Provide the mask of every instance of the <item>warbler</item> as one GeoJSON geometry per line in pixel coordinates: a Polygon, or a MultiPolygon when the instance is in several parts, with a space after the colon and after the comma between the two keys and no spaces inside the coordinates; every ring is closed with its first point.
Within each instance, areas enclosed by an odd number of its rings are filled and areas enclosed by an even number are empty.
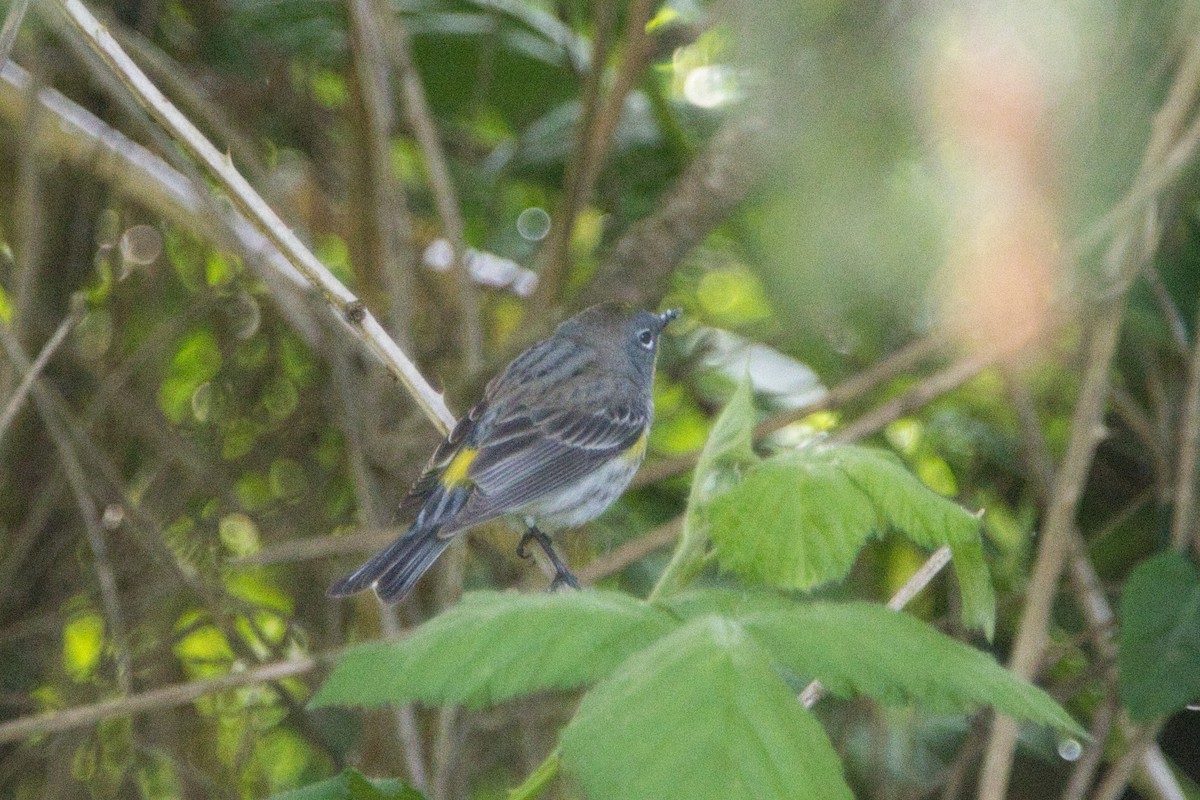
{"type": "Polygon", "coordinates": [[[410,528],[394,542],[328,590],[329,597],[347,596],[372,587],[383,603],[397,603],[406,596],[456,535],[471,527],[499,517],[517,517],[527,528],[516,550],[524,558],[529,541],[539,544],[555,568],[551,591],[565,583],[578,589],[578,583],[543,532],[578,526],[598,516],[621,495],[643,460],[653,415],[652,386],[660,333],[680,312],[633,311],[612,303],[591,307],[560,324],[553,335],[524,351],[487,385],[483,397],[444,439],[400,505],[398,519],[413,519],[410,528]]]}

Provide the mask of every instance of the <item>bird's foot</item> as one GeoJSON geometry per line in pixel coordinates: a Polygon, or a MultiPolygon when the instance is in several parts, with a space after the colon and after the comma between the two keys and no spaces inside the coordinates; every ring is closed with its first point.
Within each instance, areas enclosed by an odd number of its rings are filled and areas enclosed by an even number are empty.
{"type": "Polygon", "coordinates": [[[529,542],[534,542],[540,547],[554,568],[555,573],[548,590],[554,592],[564,585],[577,590],[581,588],[577,579],[570,570],[566,563],[554,549],[550,537],[535,526],[530,526],[519,541],[516,551],[518,556],[522,558],[529,558],[531,554],[528,549],[529,542]]]}

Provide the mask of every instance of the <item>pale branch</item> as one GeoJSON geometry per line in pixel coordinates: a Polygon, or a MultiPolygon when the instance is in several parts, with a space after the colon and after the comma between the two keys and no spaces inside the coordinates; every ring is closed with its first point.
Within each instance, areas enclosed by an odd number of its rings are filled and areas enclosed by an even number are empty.
{"type": "Polygon", "coordinates": [[[173,225],[246,256],[247,263],[273,290],[273,295],[295,329],[311,340],[315,327],[308,316],[296,313],[294,303],[284,301],[309,288],[301,276],[282,255],[243,215],[231,208],[222,208],[220,214],[211,214],[212,200],[201,195],[189,178],[157,156],[51,88],[41,88],[36,91],[36,108],[25,102],[34,84],[28,73],[12,62],[0,69],[0,116],[13,124],[30,126],[27,144],[39,154],[65,160],[109,185],[116,193],[163,217],[173,225]]]}
{"type": "Polygon", "coordinates": [[[348,0],[351,50],[363,112],[365,146],[363,155],[369,178],[366,204],[374,242],[372,257],[377,266],[387,297],[387,311],[400,342],[407,343],[412,313],[410,299],[417,259],[413,237],[413,226],[406,198],[393,168],[390,135],[395,122],[395,110],[391,98],[388,66],[381,44],[380,20],[373,0],[348,0]]]}
{"type": "Polygon", "coordinates": [[[655,551],[666,547],[673,543],[678,536],[681,529],[682,519],[676,518],[656,527],[646,534],[625,543],[606,554],[595,558],[576,572],[577,576],[581,583],[591,585],[609,576],[617,573],[655,551]]]}
{"type": "Polygon", "coordinates": [[[128,56],[111,35],[79,0],[60,0],[59,5],[70,22],[154,118],[165,127],[181,146],[202,164],[223,187],[232,201],[318,292],[335,314],[384,364],[389,373],[400,382],[439,431],[447,433],[455,422],[442,396],[433,389],[358,298],[336,279],[265,202],[234,166],[154,85],[128,56]]]}
{"type": "Polygon", "coordinates": [[[0,30],[0,69],[4,66],[7,62],[21,25],[30,5],[30,0],[13,0],[5,19],[3,26],[0,30]]]}
{"type": "Polygon", "coordinates": [[[1128,742],[1125,750],[1111,765],[1107,773],[1091,796],[1091,800],[1118,800],[1124,793],[1134,769],[1139,763],[1149,748],[1155,745],[1155,741],[1163,725],[1163,720],[1158,720],[1130,730],[1132,737],[1128,742]]]}
{"type": "MultiPolygon", "coordinates": [[[[1077,604],[1090,630],[1095,631],[1094,646],[1100,659],[1108,663],[1115,663],[1118,648],[1113,640],[1115,616],[1087,551],[1086,545],[1077,528],[1072,527],[1067,577],[1077,604]]],[[[1037,492],[1043,504],[1050,499],[1054,478],[1050,451],[1037,416],[1033,397],[1026,386],[1015,376],[1008,374],[1007,389],[1016,410],[1023,451],[1037,492]]],[[[1130,735],[1128,720],[1118,717],[1114,708],[1102,705],[1093,720],[1092,732],[1093,740],[1086,748],[1074,770],[1063,800],[1080,800],[1086,793],[1104,750],[1105,740],[1115,718],[1126,736],[1130,735]]],[[[1170,772],[1157,768],[1165,757],[1156,743],[1144,750],[1142,758],[1143,771],[1158,793],[1158,797],[1181,800],[1182,794],[1178,781],[1170,772]]]]}
{"type": "Polygon", "coordinates": [[[76,303],[41,350],[36,358],[25,372],[0,416],[0,442],[3,441],[5,433],[33,387],[35,381],[45,368],[48,363],[82,318],[85,308],[84,304],[76,303]]]}
{"type": "MultiPolygon", "coordinates": [[[[1101,433],[1108,392],[1108,376],[1125,310],[1127,292],[1134,278],[1144,267],[1158,242],[1158,220],[1154,201],[1150,201],[1139,224],[1131,224],[1116,235],[1104,258],[1110,290],[1098,303],[1090,327],[1083,372],[1066,451],[1058,470],[1045,514],[1038,549],[1010,659],[1010,670],[1028,680],[1041,662],[1046,647],[1052,606],[1069,548],[1082,492],[1101,433]]],[[[1153,121],[1151,136],[1131,195],[1136,197],[1146,183],[1155,183],[1166,167],[1182,168],[1193,156],[1200,124],[1198,115],[1187,130],[1181,130],[1195,104],[1200,88],[1200,37],[1193,37],[1166,100],[1153,121]]],[[[1016,723],[1005,716],[995,717],[978,784],[980,800],[1002,800],[1007,794],[1017,738],[1016,723]]]]}
{"type": "Polygon", "coordinates": [[[92,725],[111,718],[136,715],[189,704],[203,697],[234,688],[278,680],[311,672],[321,664],[336,658],[342,651],[338,650],[316,656],[305,656],[280,661],[229,673],[218,678],[177,684],[70,709],[23,717],[0,724],[0,744],[19,741],[32,737],[92,725]]]}
{"type": "MultiPolygon", "coordinates": [[[[941,546],[925,562],[888,601],[887,607],[894,611],[900,611],[918,594],[922,591],[951,560],[951,552],[949,546],[941,546]]],[[[812,680],[799,695],[797,700],[810,710],[826,692],[819,680],[812,680]]]]}
{"type": "Polygon", "coordinates": [[[478,292],[471,277],[467,257],[466,229],[460,204],[425,91],[412,54],[408,32],[389,5],[378,0],[352,0],[354,6],[374,6],[374,17],[399,76],[404,110],[424,159],[437,212],[453,252],[453,270],[459,307],[459,329],[466,374],[474,373],[482,364],[482,322],[478,292]]]}
{"type": "Polygon", "coordinates": [[[1171,548],[1178,552],[1186,552],[1190,542],[1200,556],[1200,537],[1195,534],[1195,499],[1198,453],[1200,449],[1200,314],[1197,318],[1195,339],[1188,364],[1186,394],[1181,408],[1177,446],[1178,456],[1174,471],[1175,479],[1174,506],[1170,531],[1171,548]]]}

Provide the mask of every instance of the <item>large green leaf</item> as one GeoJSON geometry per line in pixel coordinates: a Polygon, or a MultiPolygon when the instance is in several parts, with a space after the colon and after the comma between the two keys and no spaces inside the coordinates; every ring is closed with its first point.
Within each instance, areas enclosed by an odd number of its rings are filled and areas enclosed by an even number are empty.
{"type": "Polygon", "coordinates": [[[1121,606],[1122,624],[1119,657],[1119,688],[1123,702],[1134,719],[1145,720],[1171,713],[1200,697],[1200,575],[1187,558],[1177,553],[1164,553],[1143,562],[1133,571],[1125,587],[1121,606]]]}
{"type": "Polygon", "coordinates": [[[347,769],[335,777],[294,790],[274,795],[269,800],[424,800],[423,795],[400,781],[393,779],[368,779],[356,770],[347,769]]]}
{"type": "Polygon", "coordinates": [[[651,598],[674,592],[684,585],[701,566],[709,535],[706,512],[709,500],[735,485],[739,470],[750,468],[759,461],[753,450],[753,430],[756,418],[748,376],[740,382],[731,398],[714,423],[694,471],[679,543],[651,598]]]}
{"type": "Polygon", "coordinates": [[[768,460],[749,473],[736,487],[713,500],[707,514],[720,565],[751,582],[790,589],[807,589],[846,576],[865,540],[880,527],[880,519],[870,499],[843,472],[827,461],[791,456],[768,460]]]}
{"type": "Polygon", "coordinates": [[[676,623],[668,612],[623,594],[599,591],[530,595],[490,592],[468,593],[458,605],[430,621],[404,640],[366,644],[347,652],[311,702],[314,707],[329,705],[376,705],[417,700],[432,704],[457,704],[480,707],[541,690],[572,688],[599,680],[630,655],[674,628],[676,623]]]}
{"type": "Polygon", "coordinates": [[[814,603],[783,611],[773,611],[749,616],[742,622],[747,630],[779,663],[802,676],[818,678],[829,691],[843,697],[861,693],[888,702],[914,701],[937,712],[967,712],[987,704],[1014,718],[1045,724],[1079,735],[1086,735],[1074,720],[1047,694],[1003,668],[990,656],[953,639],[907,614],[867,603],[814,603]]]}
{"type": "Polygon", "coordinates": [[[801,797],[818,800],[851,798],[837,756],[816,719],[803,709],[772,667],[768,655],[736,622],[713,616],[696,619],[627,660],[618,670],[586,695],[574,719],[561,734],[562,757],[592,800],[694,800],[698,798],[764,800],[801,797]]]}
{"type": "Polygon", "coordinates": [[[893,454],[872,448],[845,446],[834,449],[832,456],[850,478],[872,498],[879,513],[892,528],[903,533],[918,544],[930,548],[949,546],[963,604],[962,616],[965,624],[983,631],[990,641],[994,631],[995,599],[988,569],[983,556],[980,518],[957,504],[933,492],[909,471],[893,454]]]}
{"type": "Polygon", "coordinates": [[[856,446],[816,446],[779,455],[754,467],[739,484],[714,498],[705,510],[720,565],[749,581],[789,589],[806,589],[845,577],[866,540],[889,526],[926,547],[951,546],[962,595],[964,621],[991,636],[994,622],[994,598],[980,542],[978,517],[928,489],[888,453],[856,446]]]}

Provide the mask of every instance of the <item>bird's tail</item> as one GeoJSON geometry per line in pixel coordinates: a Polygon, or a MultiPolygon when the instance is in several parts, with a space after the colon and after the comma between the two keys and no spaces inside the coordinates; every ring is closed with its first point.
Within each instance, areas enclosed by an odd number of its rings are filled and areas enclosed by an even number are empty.
{"type": "Polygon", "coordinates": [[[389,546],[369,560],[352,573],[329,588],[326,594],[331,597],[342,597],[354,594],[373,586],[378,597],[385,603],[394,604],[403,599],[411,590],[423,573],[427,571],[450,543],[450,537],[444,538],[438,535],[440,526],[422,527],[414,526],[389,546]]]}

